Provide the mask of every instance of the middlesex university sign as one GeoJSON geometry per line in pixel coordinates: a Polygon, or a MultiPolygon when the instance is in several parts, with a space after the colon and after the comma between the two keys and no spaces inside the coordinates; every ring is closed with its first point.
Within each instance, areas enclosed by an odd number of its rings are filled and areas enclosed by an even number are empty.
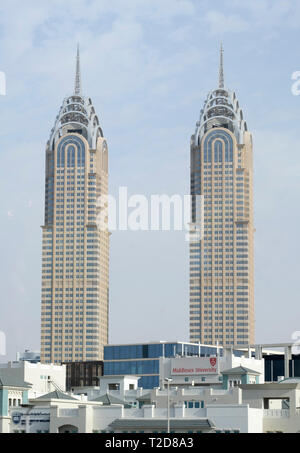
{"type": "Polygon", "coordinates": [[[191,358],[180,358],[171,360],[171,375],[192,375],[197,376],[195,375],[212,374],[218,374],[218,360],[216,357],[208,358],[204,358],[195,357],[191,358]]]}

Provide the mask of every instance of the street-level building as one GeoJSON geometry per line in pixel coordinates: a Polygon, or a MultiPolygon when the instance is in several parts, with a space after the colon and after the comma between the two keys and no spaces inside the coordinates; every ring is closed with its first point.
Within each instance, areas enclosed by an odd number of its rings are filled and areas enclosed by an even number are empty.
{"type": "MultiPolygon", "coordinates": [[[[126,409],[124,404],[115,404],[105,405],[101,402],[95,401],[79,401],[71,397],[55,393],[30,401],[28,406],[12,409],[10,413],[12,421],[10,427],[12,433],[93,433],[97,434],[108,433],[167,433],[167,409],[157,409],[152,405],[145,405],[140,409],[126,409]]],[[[215,431],[215,426],[211,421],[197,411],[175,406],[170,410],[170,427],[173,433],[207,433],[215,431]]]]}
{"type": "MultiPolygon", "coordinates": [[[[169,405],[170,429],[172,433],[229,433],[298,432],[300,420],[300,380],[290,378],[278,383],[258,383],[259,372],[241,366],[222,371],[223,382],[219,385],[206,385],[168,386],[164,388],[157,388],[146,392],[141,389],[127,390],[126,382],[136,386],[137,381],[131,377],[123,378],[123,395],[134,392],[139,405],[134,406],[125,401],[119,390],[119,397],[114,396],[116,392],[117,378],[110,383],[111,378],[107,376],[101,390],[107,392],[96,398],[94,394],[84,395],[69,394],[56,390],[34,399],[27,400],[26,396],[15,406],[7,407],[5,418],[5,432],[24,433],[65,433],[69,432],[88,433],[167,433],[169,405]],[[114,385],[113,391],[109,385],[114,385]]],[[[6,383],[12,390],[20,385],[18,392],[26,392],[26,384],[6,383]]]]}
{"type": "Polygon", "coordinates": [[[19,407],[23,404],[27,404],[28,400],[28,393],[31,387],[31,385],[22,379],[15,375],[9,376],[0,368],[0,433],[9,433],[11,421],[10,413],[10,409],[19,407]]]}

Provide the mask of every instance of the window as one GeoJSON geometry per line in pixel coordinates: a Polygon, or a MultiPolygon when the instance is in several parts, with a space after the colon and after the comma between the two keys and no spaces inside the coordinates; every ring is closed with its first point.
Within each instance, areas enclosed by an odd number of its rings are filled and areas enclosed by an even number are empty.
{"type": "Polygon", "coordinates": [[[111,383],[109,384],[108,385],[108,389],[111,390],[115,390],[119,391],[120,389],[120,384],[116,383],[111,383]]]}

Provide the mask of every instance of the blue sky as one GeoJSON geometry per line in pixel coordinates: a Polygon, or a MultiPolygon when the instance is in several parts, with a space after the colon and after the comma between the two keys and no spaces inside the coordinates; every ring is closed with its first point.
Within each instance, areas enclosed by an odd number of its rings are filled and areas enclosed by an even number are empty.
{"type": "MultiPolygon", "coordinates": [[[[184,194],[189,191],[189,142],[207,92],[217,86],[219,46],[222,39],[225,52],[225,85],[236,91],[254,141],[255,195],[256,342],[289,341],[293,332],[300,330],[299,277],[300,273],[299,254],[300,137],[300,97],[291,94],[292,72],[300,70],[300,3],[287,0],[217,0],[213,2],[198,0],[81,0],[13,1],[0,4],[0,68],[7,76],[7,96],[0,98],[0,234],[1,270],[0,330],[6,332],[8,356],[0,359],[14,358],[16,351],[26,348],[40,348],[41,227],[43,220],[45,146],[63,97],[73,91],[76,44],[81,44],[83,89],[93,100],[109,145],[110,161],[110,190],[114,194],[119,186],[128,186],[129,193],[149,194],[153,193],[184,194]]],[[[115,343],[162,340],[188,340],[188,250],[183,233],[150,232],[146,233],[115,232],[111,240],[110,341],[115,343]]]]}

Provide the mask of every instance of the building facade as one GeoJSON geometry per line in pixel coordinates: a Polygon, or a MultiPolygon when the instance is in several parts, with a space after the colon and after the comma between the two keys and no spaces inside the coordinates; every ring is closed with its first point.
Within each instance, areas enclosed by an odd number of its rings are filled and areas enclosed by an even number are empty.
{"type": "MultiPolygon", "coordinates": [[[[266,382],[275,382],[282,379],[286,374],[284,357],[281,353],[281,355],[271,354],[273,355],[264,355],[265,363],[265,370],[266,376],[265,378],[266,382]]],[[[288,363],[289,373],[288,377],[296,377],[300,378],[300,355],[292,355],[292,356],[288,363]]]]}
{"type": "Polygon", "coordinates": [[[208,357],[204,352],[199,355],[181,355],[160,358],[159,363],[160,372],[159,387],[149,390],[138,387],[139,376],[102,376],[98,387],[82,387],[71,389],[71,393],[67,393],[60,389],[58,385],[44,387],[42,373],[49,373],[48,382],[53,385],[54,381],[51,375],[57,378],[60,367],[60,376],[65,371],[64,366],[33,364],[26,362],[20,362],[19,372],[27,364],[27,373],[16,373],[16,369],[10,365],[0,368],[0,432],[27,433],[166,433],[168,425],[168,411],[170,415],[170,431],[174,433],[203,433],[207,432],[226,433],[298,432],[300,417],[299,401],[300,393],[300,379],[291,377],[277,382],[268,383],[264,381],[264,361],[257,347],[255,358],[251,347],[239,357],[232,353],[232,348],[220,350],[222,354],[208,357]]]}
{"type": "MultiPolygon", "coordinates": [[[[56,391],[38,398],[28,400],[26,396],[16,405],[8,406],[0,396],[0,401],[4,410],[2,414],[3,428],[2,432],[23,433],[141,433],[167,433],[168,399],[170,406],[170,428],[172,433],[203,433],[207,432],[226,433],[299,433],[300,414],[299,409],[300,379],[289,379],[281,383],[251,383],[251,376],[255,377],[256,373],[252,370],[231,370],[223,371],[224,381],[228,383],[233,373],[238,382],[236,386],[224,386],[218,389],[213,386],[204,386],[196,387],[188,385],[180,388],[174,387],[167,389],[155,389],[143,397],[144,404],[139,407],[126,408],[127,404],[116,399],[104,403],[100,398],[88,399],[56,391]]],[[[17,390],[26,391],[26,387],[23,383],[17,390]]],[[[17,384],[7,384],[12,390],[17,384]]],[[[8,394],[5,395],[7,401],[8,394]]]]}
{"type": "MultiPolygon", "coordinates": [[[[181,342],[166,342],[162,341],[145,344],[107,345],[104,349],[104,362],[103,375],[108,376],[133,375],[140,376],[139,387],[146,389],[151,389],[159,386],[159,374],[160,358],[168,358],[182,356],[214,357],[219,354],[223,355],[223,348],[215,346],[209,345],[181,342]]],[[[235,355],[239,356],[244,353],[240,351],[234,351],[235,355]]]]}
{"type": "Polygon", "coordinates": [[[31,386],[27,383],[15,376],[8,376],[0,370],[0,434],[10,433],[11,418],[10,413],[10,409],[19,407],[23,404],[28,404],[28,392],[31,386]]]}
{"type": "Polygon", "coordinates": [[[254,383],[264,383],[264,359],[257,359],[251,355],[251,351],[244,355],[237,357],[230,348],[222,350],[222,355],[206,357],[182,357],[160,358],[160,375],[159,384],[160,388],[164,388],[168,379],[170,386],[181,388],[189,386],[196,387],[200,386],[205,387],[211,386],[216,389],[221,388],[228,388],[228,382],[230,383],[229,387],[233,387],[237,383],[249,383],[248,379],[235,379],[235,374],[230,373],[231,377],[227,380],[226,370],[237,370],[245,376],[247,375],[247,370],[252,370],[255,375],[254,383]],[[223,377],[226,373],[226,378],[223,377]]]}
{"type": "Polygon", "coordinates": [[[41,362],[46,363],[59,363],[73,361],[101,360],[103,356],[103,345],[108,343],[109,236],[106,216],[99,227],[97,221],[106,206],[98,202],[100,197],[105,197],[108,192],[108,149],[91,98],[82,96],[81,85],[79,51],[78,50],[75,87],[74,94],[64,99],[46,148],[45,217],[43,233],[41,348],[41,362]]]}
{"type": "Polygon", "coordinates": [[[28,391],[28,397],[33,398],[38,397],[46,393],[50,392],[56,388],[60,388],[62,392],[66,390],[66,366],[61,365],[34,363],[20,360],[16,362],[0,363],[0,374],[7,382],[12,383],[16,381],[23,383],[26,382],[30,387],[28,391]]]}
{"type": "Polygon", "coordinates": [[[192,227],[197,228],[199,212],[199,195],[204,205],[202,224],[204,231],[202,237],[191,241],[190,246],[190,341],[228,346],[254,344],[254,262],[253,251],[254,235],[253,212],[253,182],[252,137],[248,129],[235,92],[224,88],[223,61],[223,51],[221,47],[219,86],[209,93],[196,126],[196,130],[191,139],[191,167],[192,227]]]}
{"type": "Polygon", "coordinates": [[[71,388],[78,387],[88,387],[99,386],[100,378],[103,374],[103,361],[94,361],[90,362],[86,361],[87,362],[70,362],[66,363],[66,385],[68,392],[71,388]]]}

